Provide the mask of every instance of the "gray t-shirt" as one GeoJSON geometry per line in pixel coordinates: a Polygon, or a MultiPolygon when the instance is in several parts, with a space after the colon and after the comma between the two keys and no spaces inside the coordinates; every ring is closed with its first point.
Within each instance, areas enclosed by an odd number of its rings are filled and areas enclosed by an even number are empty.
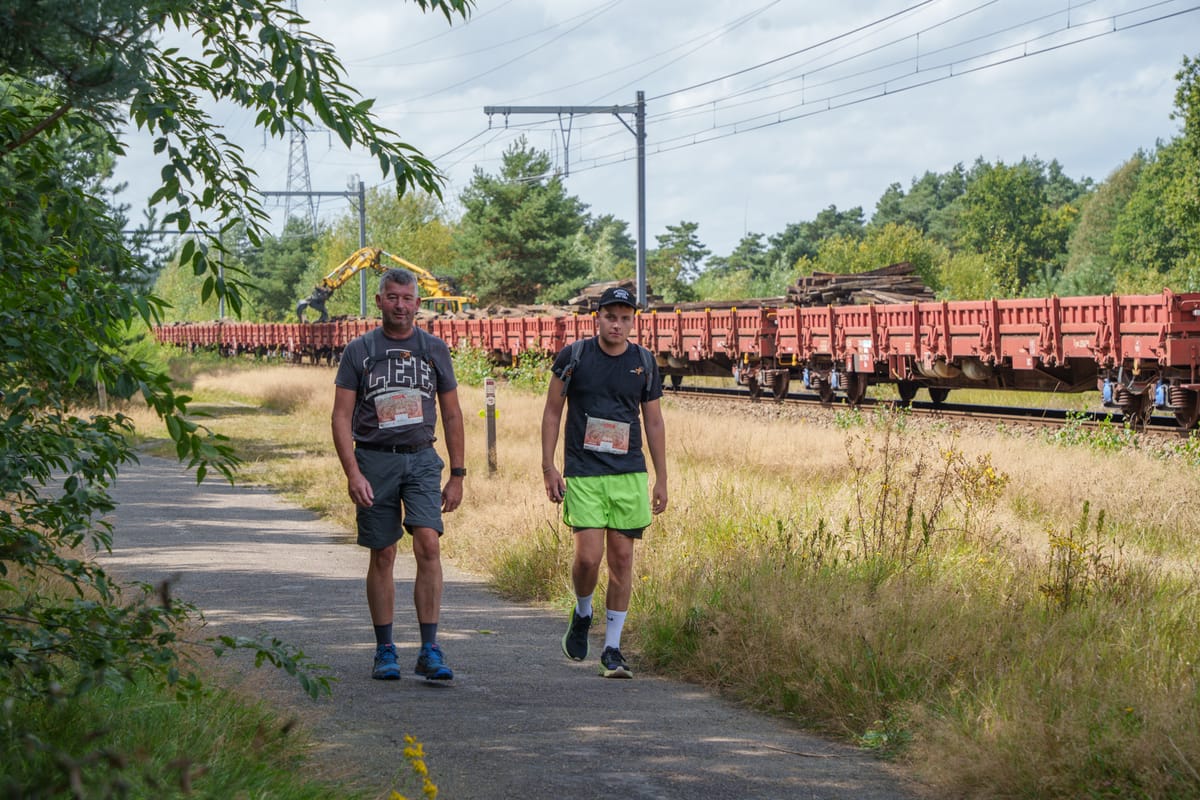
{"type": "Polygon", "coordinates": [[[374,331],[351,341],[344,350],[335,378],[337,387],[355,390],[357,395],[352,425],[354,441],[387,446],[414,446],[433,442],[436,437],[435,430],[438,394],[456,389],[457,384],[448,347],[443,340],[416,328],[413,335],[404,339],[393,339],[374,331]],[[371,364],[365,339],[368,335],[376,337],[375,358],[371,364]]]}

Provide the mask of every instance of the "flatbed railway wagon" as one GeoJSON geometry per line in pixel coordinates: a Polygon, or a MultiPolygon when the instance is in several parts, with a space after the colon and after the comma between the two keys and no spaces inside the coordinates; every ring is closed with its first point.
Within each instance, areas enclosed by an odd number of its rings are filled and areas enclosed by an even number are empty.
{"type": "MultiPolygon", "coordinates": [[[[767,393],[781,399],[800,384],[829,404],[838,398],[857,405],[871,385],[893,384],[901,400],[908,403],[923,388],[934,403],[944,402],[951,390],[963,388],[1060,392],[1101,391],[1105,405],[1121,410],[1127,419],[1143,424],[1155,408],[1174,414],[1182,428],[1194,428],[1200,418],[1200,294],[1179,294],[1166,290],[1160,295],[1121,295],[811,307],[753,304],[742,307],[696,310],[654,309],[638,313],[633,338],[654,353],[662,371],[675,386],[688,375],[732,376],[755,396],[767,393]]],[[[158,340],[190,348],[212,348],[230,355],[242,353],[273,354],[297,360],[336,360],[348,341],[379,324],[371,319],[307,324],[193,323],[156,326],[158,340]]],[[[576,339],[594,336],[596,319],[590,315],[474,318],[422,318],[421,325],[454,346],[484,349],[499,363],[511,363],[529,351],[554,353],[576,339]]]]}

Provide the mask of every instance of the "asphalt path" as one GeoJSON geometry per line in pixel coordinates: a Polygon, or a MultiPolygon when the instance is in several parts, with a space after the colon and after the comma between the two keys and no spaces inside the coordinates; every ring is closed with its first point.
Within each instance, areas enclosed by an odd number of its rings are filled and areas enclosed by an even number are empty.
{"type": "MultiPolygon", "coordinates": [[[[366,554],[345,531],[261,488],[233,486],[211,479],[200,485],[176,462],[144,455],[141,464],[124,467],[115,486],[114,545],[102,562],[118,578],[156,583],[170,579],[173,595],[198,605],[207,623],[201,634],[270,635],[296,645],[317,662],[328,666],[335,681],[333,696],[315,702],[300,691],[293,678],[272,669],[255,670],[231,656],[231,679],[302,722],[315,740],[314,758],[328,775],[384,798],[392,788],[416,796],[402,753],[406,733],[420,740],[440,798],[552,798],[630,800],[789,798],[853,800],[909,800],[919,793],[892,767],[864,751],[799,731],[790,722],[747,710],[693,685],[639,673],[634,680],[607,680],[597,676],[598,634],[593,630],[592,655],[587,662],[571,662],[562,655],[559,642],[567,620],[550,608],[506,601],[487,589],[480,578],[447,565],[439,638],[456,678],[448,684],[427,682],[410,672],[416,659],[416,625],[411,603],[412,555],[398,557],[396,635],[403,678],[386,682],[369,679],[374,646],[364,595],[366,554]]],[[[745,658],[766,658],[770,654],[746,653],[745,658]]]]}

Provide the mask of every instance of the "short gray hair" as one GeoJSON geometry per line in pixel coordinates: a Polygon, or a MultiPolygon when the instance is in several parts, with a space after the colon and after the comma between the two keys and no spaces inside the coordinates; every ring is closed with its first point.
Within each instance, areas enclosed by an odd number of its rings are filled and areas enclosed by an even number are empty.
{"type": "Polygon", "coordinates": [[[385,291],[386,284],[393,283],[403,286],[413,285],[417,285],[417,280],[415,275],[411,272],[407,270],[399,268],[388,268],[382,275],[380,279],[378,292],[382,295],[385,291]]]}

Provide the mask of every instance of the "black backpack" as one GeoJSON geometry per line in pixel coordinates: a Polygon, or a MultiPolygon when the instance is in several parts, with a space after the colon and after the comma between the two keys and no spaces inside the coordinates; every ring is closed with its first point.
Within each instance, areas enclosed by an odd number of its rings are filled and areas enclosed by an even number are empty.
{"type": "MultiPolygon", "coordinates": [[[[374,329],[363,336],[364,343],[366,347],[368,359],[364,367],[361,378],[362,396],[366,395],[367,381],[374,366],[381,361],[385,361],[390,357],[386,352],[382,355],[378,354],[384,336],[382,326],[374,329]]],[[[417,339],[415,348],[409,351],[416,358],[426,361],[436,370],[436,365],[429,353],[429,340],[434,337],[419,327],[414,326],[417,339]]]]}

